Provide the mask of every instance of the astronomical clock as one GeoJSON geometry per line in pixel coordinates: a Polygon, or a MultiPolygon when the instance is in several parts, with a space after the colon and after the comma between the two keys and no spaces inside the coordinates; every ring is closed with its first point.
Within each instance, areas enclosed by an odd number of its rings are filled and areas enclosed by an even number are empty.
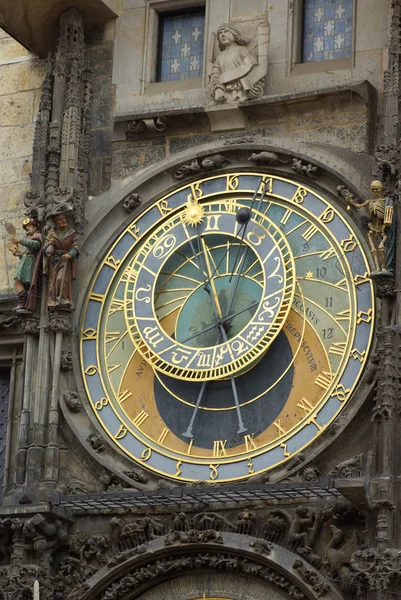
{"type": "Polygon", "coordinates": [[[80,327],[82,373],[91,408],[100,426],[113,444],[134,461],[160,475],[182,482],[206,481],[223,482],[242,480],[280,465],[314,442],[339,414],[351,396],[361,377],[371,344],[374,322],[374,298],[369,265],[361,241],[346,216],[324,197],[294,181],[266,173],[240,172],[216,175],[195,181],[161,197],[132,221],[108,249],[91,283],[80,327]]]}

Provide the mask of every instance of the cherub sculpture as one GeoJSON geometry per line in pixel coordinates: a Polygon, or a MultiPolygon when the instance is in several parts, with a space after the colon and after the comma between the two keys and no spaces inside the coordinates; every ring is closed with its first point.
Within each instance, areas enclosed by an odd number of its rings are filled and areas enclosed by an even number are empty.
{"type": "Polygon", "coordinates": [[[269,39],[270,31],[267,19],[258,25],[256,37],[251,41],[246,39],[236,26],[228,24],[224,24],[219,27],[213,40],[211,54],[212,60],[209,66],[210,92],[213,99],[216,103],[235,103],[260,97],[264,91],[264,79],[267,72],[269,39]],[[220,51],[218,54],[216,45],[220,51]]]}
{"type": "Polygon", "coordinates": [[[368,230],[368,237],[376,270],[383,272],[389,271],[391,260],[393,242],[392,237],[392,228],[394,217],[393,201],[388,197],[383,197],[382,192],[383,187],[381,181],[375,180],[371,184],[372,197],[364,202],[358,203],[354,200],[352,195],[348,195],[346,199],[353,206],[358,209],[368,206],[369,217],[368,230]]]}

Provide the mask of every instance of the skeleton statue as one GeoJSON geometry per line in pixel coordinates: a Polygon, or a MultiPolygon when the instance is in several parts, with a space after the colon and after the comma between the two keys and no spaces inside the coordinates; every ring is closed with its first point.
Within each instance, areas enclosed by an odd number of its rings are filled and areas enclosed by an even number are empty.
{"type": "Polygon", "coordinates": [[[353,206],[358,209],[368,206],[369,217],[370,219],[368,225],[369,230],[368,237],[376,270],[382,272],[391,269],[393,241],[392,237],[392,228],[394,217],[393,201],[388,197],[383,197],[382,192],[383,185],[380,181],[375,180],[370,185],[373,197],[361,203],[355,202],[352,196],[347,196],[347,201],[353,206]]]}
{"type": "Polygon", "coordinates": [[[260,97],[264,91],[264,79],[267,72],[269,36],[269,26],[267,19],[259,23],[255,37],[252,41],[246,39],[236,26],[229,24],[224,24],[219,27],[213,40],[211,52],[212,60],[209,66],[210,92],[213,99],[216,103],[234,103],[260,97]]]}

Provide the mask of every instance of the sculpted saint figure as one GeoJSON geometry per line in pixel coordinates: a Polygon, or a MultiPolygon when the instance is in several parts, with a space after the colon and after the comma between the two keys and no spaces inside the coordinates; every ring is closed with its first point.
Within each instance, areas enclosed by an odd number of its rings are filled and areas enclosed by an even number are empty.
{"type": "Polygon", "coordinates": [[[391,199],[382,195],[382,183],[376,180],[371,183],[371,189],[373,197],[361,203],[356,203],[350,195],[347,199],[351,205],[358,209],[368,206],[370,220],[368,224],[368,237],[376,270],[379,271],[387,271],[392,261],[393,247],[393,242],[392,227],[394,218],[393,211],[393,203],[391,199]]]}
{"type": "Polygon", "coordinates": [[[36,305],[37,285],[40,272],[40,266],[42,255],[43,239],[39,231],[39,225],[35,219],[27,219],[22,223],[26,234],[23,238],[19,238],[14,235],[10,238],[9,249],[15,256],[20,256],[20,262],[17,268],[14,278],[14,283],[18,298],[18,303],[17,310],[34,310],[36,305]]]}
{"type": "Polygon", "coordinates": [[[259,25],[257,35],[254,43],[250,43],[234,25],[222,24],[217,31],[217,43],[220,53],[213,62],[210,69],[210,85],[212,97],[217,103],[236,102],[257,98],[263,94],[264,86],[264,77],[267,71],[267,54],[269,31],[267,23],[263,22],[259,25]]]}
{"type": "Polygon", "coordinates": [[[50,230],[47,236],[44,247],[45,261],[45,266],[44,271],[48,276],[48,307],[68,308],[72,308],[72,282],[76,274],[76,260],[79,256],[78,245],[78,235],[76,231],[67,227],[67,219],[65,215],[57,215],[55,218],[55,227],[50,230]]]}

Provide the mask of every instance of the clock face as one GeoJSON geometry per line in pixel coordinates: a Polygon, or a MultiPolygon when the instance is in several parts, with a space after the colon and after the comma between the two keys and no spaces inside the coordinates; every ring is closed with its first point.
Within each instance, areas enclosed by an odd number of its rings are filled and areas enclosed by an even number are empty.
{"type": "Polygon", "coordinates": [[[368,262],[359,239],[341,213],[315,192],[284,178],[248,172],[211,177],[187,185],[163,197],[133,221],[110,248],[91,285],[81,325],[81,358],[82,372],[91,407],[107,435],[125,454],[158,474],[184,481],[233,481],[271,469],[296,454],[317,438],[339,413],[352,394],[363,371],[371,343],[374,321],[374,300],[368,262]]]}

